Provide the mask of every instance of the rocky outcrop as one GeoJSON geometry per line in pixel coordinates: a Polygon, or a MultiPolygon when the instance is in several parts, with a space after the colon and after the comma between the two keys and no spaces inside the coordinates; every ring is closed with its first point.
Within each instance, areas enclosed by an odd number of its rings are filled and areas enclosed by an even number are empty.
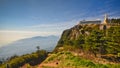
{"type": "Polygon", "coordinates": [[[83,24],[85,25],[81,24],[78,24],[73,27],[69,29],[63,31],[63,32],[59,41],[58,42],[57,47],[59,47],[63,46],[66,40],[71,41],[76,40],[80,38],[80,35],[85,35],[83,36],[87,35],[86,36],[90,34],[90,32],[94,29],[99,29],[99,26],[101,25],[97,24],[83,24]]]}

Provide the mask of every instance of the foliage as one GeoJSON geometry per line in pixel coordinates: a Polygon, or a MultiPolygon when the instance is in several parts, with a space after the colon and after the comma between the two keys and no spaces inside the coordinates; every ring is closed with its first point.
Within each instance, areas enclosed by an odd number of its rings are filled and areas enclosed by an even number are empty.
{"type": "Polygon", "coordinates": [[[115,23],[120,24],[120,18],[116,19],[110,19],[111,23],[115,23]]]}
{"type": "Polygon", "coordinates": [[[38,53],[38,51],[34,53],[30,54],[28,54],[16,57],[17,58],[12,59],[0,66],[0,68],[6,68],[6,64],[8,64],[10,68],[19,68],[19,67],[24,65],[25,63],[29,63],[30,65],[34,65],[38,64],[44,60],[47,56],[47,52],[44,50],[40,50],[38,53]]]}
{"type": "Polygon", "coordinates": [[[55,54],[51,54],[44,62],[45,63],[49,63],[57,61],[58,63],[58,67],[56,68],[61,68],[63,67],[70,68],[68,67],[73,68],[119,68],[120,66],[120,64],[103,64],[95,63],[90,60],[85,59],[78,56],[76,56],[72,53],[68,51],[61,51],[63,52],[59,52],[55,54]]]}

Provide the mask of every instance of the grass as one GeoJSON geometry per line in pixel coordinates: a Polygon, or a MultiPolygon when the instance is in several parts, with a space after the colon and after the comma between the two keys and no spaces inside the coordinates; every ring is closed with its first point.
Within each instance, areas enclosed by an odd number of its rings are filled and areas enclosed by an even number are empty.
{"type": "MultiPolygon", "coordinates": [[[[64,68],[62,67],[70,68],[68,67],[73,68],[120,68],[120,64],[101,64],[95,63],[89,60],[82,58],[78,56],[74,56],[71,52],[63,51],[64,52],[59,52],[55,54],[51,54],[51,56],[50,56],[43,62],[47,63],[54,62],[58,62],[58,67],[56,68],[64,68]]],[[[51,67],[47,67],[45,68],[49,68],[51,67]]]]}

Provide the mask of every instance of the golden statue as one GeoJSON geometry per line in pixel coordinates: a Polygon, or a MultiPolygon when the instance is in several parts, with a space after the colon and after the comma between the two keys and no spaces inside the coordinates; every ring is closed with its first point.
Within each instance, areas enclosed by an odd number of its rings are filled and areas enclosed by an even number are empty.
{"type": "Polygon", "coordinates": [[[105,25],[109,24],[108,23],[108,16],[109,15],[105,14],[105,17],[103,23],[105,25]]]}

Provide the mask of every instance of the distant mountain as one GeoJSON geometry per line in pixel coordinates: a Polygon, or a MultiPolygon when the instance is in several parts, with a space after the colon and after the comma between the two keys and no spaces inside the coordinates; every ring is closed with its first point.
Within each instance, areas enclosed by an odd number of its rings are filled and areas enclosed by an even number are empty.
{"type": "Polygon", "coordinates": [[[54,36],[48,36],[44,37],[40,36],[35,36],[37,37],[28,38],[19,40],[12,43],[4,46],[0,48],[0,58],[4,58],[2,57],[6,58],[14,55],[20,55],[33,52],[37,50],[36,46],[37,47],[38,46],[41,48],[39,49],[44,49],[48,51],[52,51],[56,45],[59,38],[60,37],[54,36]]]}

